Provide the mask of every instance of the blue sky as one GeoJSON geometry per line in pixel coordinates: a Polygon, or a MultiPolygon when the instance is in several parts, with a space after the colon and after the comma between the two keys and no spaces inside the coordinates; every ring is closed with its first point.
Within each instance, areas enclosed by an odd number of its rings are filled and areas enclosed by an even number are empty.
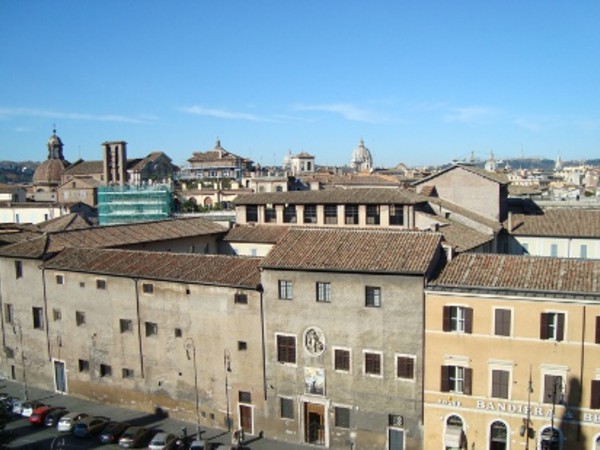
{"type": "Polygon", "coordinates": [[[288,151],[313,153],[319,165],[345,165],[361,137],[370,149],[376,166],[441,164],[468,157],[472,151],[484,160],[492,150],[497,157],[538,157],[580,159],[600,156],[600,1],[450,1],[291,1],[149,1],[7,0],[0,3],[0,160],[46,159],[46,141],[55,125],[64,143],[66,159],[99,159],[102,141],[127,140],[129,157],[137,157],[162,149],[180,165],[195,151],[207,151],[219,137],[224,148],[263,165],[280,164],[288,151]]]}

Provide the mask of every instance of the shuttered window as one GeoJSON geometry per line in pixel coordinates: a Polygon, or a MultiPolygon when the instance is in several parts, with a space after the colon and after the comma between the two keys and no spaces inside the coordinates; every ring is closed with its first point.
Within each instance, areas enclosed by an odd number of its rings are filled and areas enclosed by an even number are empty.
{"type": "Polygon", "coordinates": [[[443,311],[443,331],[455,331],[467,333],[472,333],[473,319],[473,310],[470,308],[459,306],[444,306],[443,311]]]}
{"type": "Polygon", "coordinates": [[[504,370],[492,370],[492,397],[497,398],[508,399],[509,389],[509,372],[504,370]]]}
{"type": "Polygon", "coordinates": [[[564,338],[564,332],[565,314],[563,313],[550,312],[546,313],[542,313],[540,320],[540,338],[546,340],[562,341],[564,338]]]}
{"type": "Polygon", "coordinates": [[[495,336],[511,336],[511,310],[507,309],[495,309],[495,336]]]}
{"type": "Polygon", "coordinates": [[[600,380],[592,380],[591,385],[591,395],[590,408],[593,409],[600,409],[600,380]]]}

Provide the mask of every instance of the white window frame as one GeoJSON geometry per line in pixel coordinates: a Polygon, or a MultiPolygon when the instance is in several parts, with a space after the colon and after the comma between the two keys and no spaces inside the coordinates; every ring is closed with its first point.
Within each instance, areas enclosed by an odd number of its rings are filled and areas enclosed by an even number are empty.
{"type": "Polygon", "coordinates": [[[363,375],[369,377],[378,378],[382,379],[384,375],[384,358],[383,351],[377,350],[363,349],[362,354],[362,367],[363,375]],[[380,357],[380,374],[367,373],[366,368],[366,354],[378,354],[380,357]]]}
{"type": "Polygon", "coordinates": [[[540,404],[544,405],[544,404],[548,405],[549,404],[544,402],[545,386],[545,376],[547,375],[558,376],[562,377],[564,395],[568,395],[567,391],[568,385],[568,377],[567,377],[569,370],[568,366],[560,365],[550,365],[542,364],[540,372],[540,380],[539,384],[540,388],[539,398],[540,404]]]}
{"type": "Polygon", "coordinates": [[[332,289],[331,282],[316,281],[316,293],[317,299],[315,300],[319,303],[332,303],[332,289]]]}
{"type": "Polygon", "coordinates": [[[336,346],[332,346],[332,366],[335,372],[338,373],[346,374],[350,374],[352,373],[353,361],[352,349],[347,347],[336,346]],[[345,351],[349,352],[349,369],[347,370],[336,369],[335,366],[335,354],[336,350],[345,351]]]}
{"type": "Polygon", "coordinates": [[[450,308],[450,330],[456,332],[464,333],[466,324],[466,316],[465,312],[467,307],[460,305],[448,305],[450,308]],[[456,316],[452,313],[456,310],[456,316]]]}
{"type": "Polygon", "coordinates": [[[395,353],[394,358],[394,378],[400,382],[411,383],[416,383],[417,375],[417,356],[413,354],[395,353]],[[409,358],[413,360],[413,378],[403,378],[398,376],[398,360],[400,357],[405,358],[409,358]]]}
{"type": "Polygon", "coordinates": [[[497,338],[508,338],[514,336],[514,329],[515,311],[513,307],[505,306],[493,306],[493,319],[491,325],[491,335],[497,338]],[[497,335],[495,327],[496,319],[495,321],[496,315],[496,310],[510,310],[511,314],[510,325],[510,332],[508,336],[501,335],[497,335]]]}

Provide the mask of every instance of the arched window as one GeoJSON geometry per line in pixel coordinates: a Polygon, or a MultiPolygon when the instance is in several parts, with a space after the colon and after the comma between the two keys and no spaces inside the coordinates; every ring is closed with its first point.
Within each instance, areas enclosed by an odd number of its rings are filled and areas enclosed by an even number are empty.
{"type": "Polygon", "coordinates": [[[455,415],[452,415],[447,418],[446,423],[446,428],[444,436],[444,444],[445,450],[461,450],[466,448],[466,441],[464,433],[463,422],[459,416],[455,415]]]}
{"type": "Polygon", "coordinates": [[[596,437],[595,441],[594,450],[600,450],[600,435],[596,437]]]}
{"type": "Polygon", "coordinates": [[[504,423],[499,421],[496,421],[491,424],[490,431],[490,435],[489,450],[507,450],[507,440],[508,432],[507,427],[504,423]]]}
{"type": "Polygon", "coordinates": [[[542,430],[540,434],[539,449],[542,450],[562,450],[562,435],[559,429],[555,428],[547,427],[542,430]]]}

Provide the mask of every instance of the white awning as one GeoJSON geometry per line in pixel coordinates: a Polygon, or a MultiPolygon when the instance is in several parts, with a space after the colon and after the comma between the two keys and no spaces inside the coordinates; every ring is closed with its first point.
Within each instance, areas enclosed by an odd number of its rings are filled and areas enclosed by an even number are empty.
{"type": "Polygon", "coordinates": [[[460,448],[462,442],[463,432],[462,427],[455,425],[447,425],[446,432],[444,436],[444,445],[447,447],[460,448]]]}

